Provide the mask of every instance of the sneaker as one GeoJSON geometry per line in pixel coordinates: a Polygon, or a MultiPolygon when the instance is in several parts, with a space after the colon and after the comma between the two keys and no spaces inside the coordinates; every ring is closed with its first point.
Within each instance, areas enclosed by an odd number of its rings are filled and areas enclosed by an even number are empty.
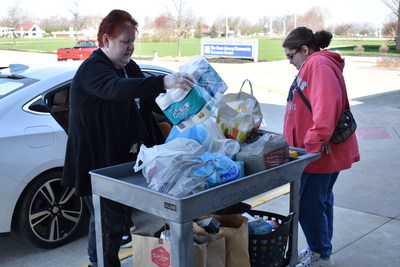
{"type": "Polygon", "coordinates": [[[298,253],[298,263],[300,262],[309,255],[313,253],[311,251],[308,247],[302,250],[298,253]]]}
{"type": "Polygon", "coordinates": [[[131,245],[132,238],[131,235],[124,235],[122,238],[121,243],[121,247],[125,247],[124,248],[132,246],[131,245]]]}
{"type": "Polygon", "coordinates": [[[129,235],[125,235],[123,236],[121,242],[121,246],[119,247],[124,248],[128,248],[132,247],[132,238],[131,234],[136,230],[136,226],[135,225],[130,228],[130,233],[129,235]]]}
{"type": "Polygon", "coordinates": [[[311,252],[311,253],[300,261],[300,263],[295,266],[298,267],[333,267],[334,265],[333,261],[331,258],[327,259],[326,260],[321,258],[319,254],[315,252],[311,252]]]}

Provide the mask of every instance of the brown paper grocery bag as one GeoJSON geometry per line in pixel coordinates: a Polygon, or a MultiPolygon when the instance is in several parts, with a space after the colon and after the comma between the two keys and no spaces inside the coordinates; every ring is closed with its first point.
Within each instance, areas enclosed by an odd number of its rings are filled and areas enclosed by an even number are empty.
{"type": "Polygon", "coordinates": [[[220,236],[212,235],[200,235],[194,234],[194,236],[201,236],[205,239],[198,245],[194,245],[194,257],[195,265],[193,266],[200,267],[226,267],[225,252],[225,238],[220,236]]]}
{"type": "MultiPolygon", "coordinates": [[[[217,218],[221,224],[221,227],[219,228],[219,232],[214,235],[220,236],[225,238],[225,244],[226,266],[229,267],[249,267],[250,263],[248,251],[248,219],[240,214],[235,214],[233,215],[207,215],[198,219],[202,219],[213,216],[217,218]]],[[[194,228],[195,233],[202,234],[208,233],[202,228],[195,223],[194,228]]]]}
{"type": "MultiPolygon", "coordinates": [[[[133,262],[134,267],[171,267],[171,254],[170,241],[157,238],[158,237],[144,236],[133,234],[132,236],[133,262]]],[[[217,236],[211,236],[207,234],[208,236],[205,243],[193,246],[194,252],[194,267],[225,267],[225,239],[217,236]]]]}
{"type": "Polygon", "coordinates": [[[168,267],[171,265],[170,252],[170,242],[155,237],[132,234],[133,263],[133,267],[168,267]]]}

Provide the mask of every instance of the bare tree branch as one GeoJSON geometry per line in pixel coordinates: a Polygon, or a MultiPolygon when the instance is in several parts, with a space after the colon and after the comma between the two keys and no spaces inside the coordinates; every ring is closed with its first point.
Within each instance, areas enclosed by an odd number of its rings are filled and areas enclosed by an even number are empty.
{"type": "Polygon", "coordinates": [[[397,18],[397,33],[395,38],[396,46],[396,50],[400,50],[400,0],[383,0],[383,3],[392,10],[393,14],[395,14],[397,18]]]}
{"type": "Polygon", "coordinates": [[[189,31],[194,24],[194,16],[192,10],[186,6],[186,2],[183,0],[166,0],[166,8],[168,12],[168,16],[170,17],[173,22],[173,31],[178,41],[178,56],[181,56],[181,46],[182,40],[189,31]],[[169,10],[167,2],[171,2],[174,10],[169,10]]]}
{"type": "Polygon", "coordinates": [[[400,0],[383,0],[383,2],[386,6],[390,8],[393,13],[398,17],[400,16],[400,0]]]}
{"type": "Polygon", "coordinates": [[[81,15],[80,13],[79,4],[79,0],[71,0],[71,3],[72,7],[67,7],[66,9],[72,14],[73,18],[73,24],[75,32],[76,33],[74,33],[76,41],[78,40],[78,33],[82,28],[85,23],[86,19],[86,17],[81,15]]]}
{"type": "Polygon", "coordinates": [[[19,7],[20,1],[16,1],[16,2],[9,6],[8,11],[7,18],[6,16],[5,22],[7,27],[12,28],[13,40],[13,44],[14,50],[16,47],[16,37],[17,37],[15,32],[20,24],[21,24],[21,17],[22,9],[19,7]]]}

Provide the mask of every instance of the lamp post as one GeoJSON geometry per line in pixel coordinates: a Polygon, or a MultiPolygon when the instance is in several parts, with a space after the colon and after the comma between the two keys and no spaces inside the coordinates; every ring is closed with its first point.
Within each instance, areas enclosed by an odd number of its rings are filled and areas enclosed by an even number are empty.
{"type": "Polygon", "coordinates": [[[226,38],[228,38],[229,27],[228,22],[228,17],[226,14],[225,24],[226,30],[225,28],[226,32],[226,38]]]}

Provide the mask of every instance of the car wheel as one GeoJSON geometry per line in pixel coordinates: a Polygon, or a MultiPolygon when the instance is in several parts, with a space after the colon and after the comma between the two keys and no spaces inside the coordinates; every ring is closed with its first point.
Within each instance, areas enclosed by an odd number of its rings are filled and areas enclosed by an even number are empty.
{"type": "Polygon", "coordinates": [[[61,171],[56,171],[44,175],[35,180],[26,191],[20,204],[18,210],[17,225],[22,236],[35,246],[43,248],[52,248],[60,246],[68,242],[78,230],[84,218],[86,209],[83,199],[75,195],[75,189],[65,188],[61,185],[61,171]]]}

